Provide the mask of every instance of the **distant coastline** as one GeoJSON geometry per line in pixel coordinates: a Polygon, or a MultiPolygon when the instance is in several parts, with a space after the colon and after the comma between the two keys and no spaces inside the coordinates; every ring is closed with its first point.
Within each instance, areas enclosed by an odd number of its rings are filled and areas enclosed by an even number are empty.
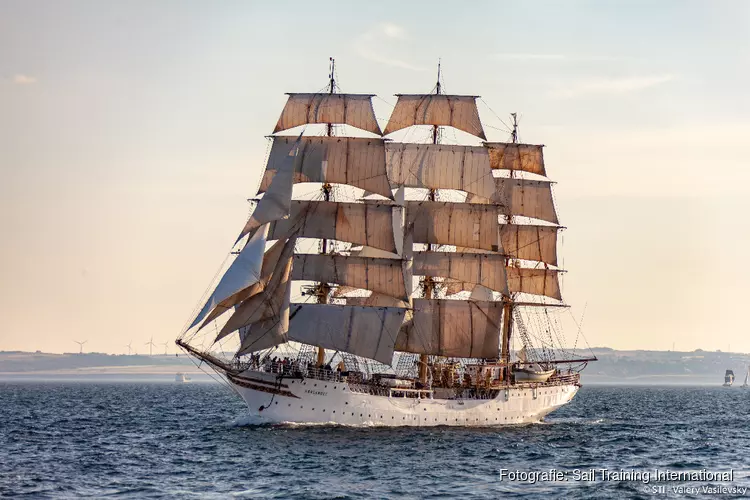
{"type": "MultiPolygon", "coordinates": [[[[181,372],[189,375],[196,381],[212,381],[211,377],[185,355],[113,355],[102,353],[75,353],[55,354],[38,352],[0,351],[0,380],[20,380],[57,381],[76,380],[87,381],[128,380],[155,381],[174,381],[175,374],[181,372]]],[[[743,353],[712,352],[699,350],[687,352],[671,351],[617,350],[606,348],[595,348],[590,351],[579,351],[580,355],[594,353],[599,360],[591,363],[583,373],[582,381],[584,385],[721,385],[725,369],[733,369],[736,375],[736,386],[741,385],[750,360],[750,355],[743,353]]]]}

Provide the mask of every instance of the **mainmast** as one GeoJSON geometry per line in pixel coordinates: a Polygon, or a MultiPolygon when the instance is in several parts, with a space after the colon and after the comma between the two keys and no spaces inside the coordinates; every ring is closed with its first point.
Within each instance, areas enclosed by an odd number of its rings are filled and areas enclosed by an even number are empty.
{"type": "MultiPolygon", "coordinates": [[[[324,282],[319,282],[317,286],[317,296],[319,304],[327,304],[330,291],[330,286],[324,282]]],[[[330,62],[329,87],[329,94],[335,93],[335,59],[331,57],[330,62]]],[[[330,183],[325,182],[322,187],[323,199],[327,202],[331,200],[332,187],[330,183]]],[[[323,366],[325,362],[325,348],[319,346],[317,353],[317,367],[323,366]]],[[[322,240],[320,253],[324,255],[328,253],[328,240],[324,237],[322,240]]],[[[328,137],[333,136],[333,123],[326,123],[326,132],[328,137]]]]}
{"type": "MultiPolygon", "coordinates": [[[[422,384],[426,384],[428,371],[428,354],[420,354],[419,363],[419,379],[422,384]]],[[[423,282],[424,295],[426,299],[431,299],[435,298],[435,284],[431,276],[425,276],[423,282]]],[[[439,144],[439,125],[433,125],[432,140],[432,144],[439,144]]],[[[436,89],[435,94],[439,95],[441,92],[440,76],[441,68],[441,64],[439,59],[438,65],[436,89]]],[[[437,195],[437,189],[430,188],[428,194],[428,201],[436,201],[437,195]]],[[[426,252],[432,251],[432,244],[426,245],[426,252]]]]}

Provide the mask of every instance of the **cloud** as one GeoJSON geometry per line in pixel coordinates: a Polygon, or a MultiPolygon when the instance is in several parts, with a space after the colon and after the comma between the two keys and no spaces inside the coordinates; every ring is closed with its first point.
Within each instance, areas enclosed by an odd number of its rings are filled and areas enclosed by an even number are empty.
{"type": "Polygon", "coordinates": [[[21,74],[15,74],[12,78],[12,83],[19,85],[29,85],[33,84],[37,82],[37,78],[32,76],[21,74]]]}
{"type": "Polygon", "coordinates": [[[595,78],[579,81],[567,86],[558,88],[551,93],[553,97],[566,98],[578,97],[583,95],[602,94],[622,94],[640,91],[646,89],[660,85],[668,82],[674,80],[674,75],[668,74],[661,75],[641,76],[637,76],[621,78],[595,78]]]}
{"type": "Polygon", "coordinates": [[[408,39],[406,31],[402,26],[392,23],[382,23],[374,26],[357,37],[353,44],[353,49],[360,57],[378,63],[390,66],[417,71],[423,71],[425,68],[419,67],[393,55],[402,51],[397,50],[398,42],[404,40],[408,39]]]}

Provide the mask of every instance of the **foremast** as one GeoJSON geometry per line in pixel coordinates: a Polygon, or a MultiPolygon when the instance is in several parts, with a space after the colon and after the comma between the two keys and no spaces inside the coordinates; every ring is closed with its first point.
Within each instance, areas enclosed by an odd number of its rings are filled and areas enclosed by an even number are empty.
{"type": "MultiPolygon", "coordinates": [[[[331,290],[330,286],[325,282],[319,282],[317,285],[316,295],[320,304],[327,304],[331,290]]],[[[336,83],[335,80],[335,60],[330,57],[329,94],[334,94],[336,83]]],[[[324,182],[321,189],[324,201],[331,201],[332,186],[329,182],[324,182]]],[[[324,365],[326,355],[325,348],[318,346],[316,364],[319,368],[324,365]]],[[[321,254],[328,254],[328,239],[324,238],[321,241],[321,254]]],[[[326,123],[326,133],[327,137],[332,137],[334,129],[332,123],[326,123]]]]}

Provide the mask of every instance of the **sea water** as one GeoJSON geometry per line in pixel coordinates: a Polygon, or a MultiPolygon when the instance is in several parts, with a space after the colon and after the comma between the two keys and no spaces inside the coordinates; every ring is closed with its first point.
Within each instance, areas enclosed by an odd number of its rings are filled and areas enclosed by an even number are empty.
{"type": "Polygon", "coordinates": [[[583,387],[572,403],[548,416],[543,424],[496,428],[376,428],[260,424],[249,416],[242,400],[220,384],[0,382],[0,496],[40,498],[92,497],[147,498],[449,498],[541,497],[580,498],[687,498],[750,496],[750,463],[750,390],[715,387],[583,387]],[[659,474],[704,474],[672,480],[655,476],[659,474]]]}

